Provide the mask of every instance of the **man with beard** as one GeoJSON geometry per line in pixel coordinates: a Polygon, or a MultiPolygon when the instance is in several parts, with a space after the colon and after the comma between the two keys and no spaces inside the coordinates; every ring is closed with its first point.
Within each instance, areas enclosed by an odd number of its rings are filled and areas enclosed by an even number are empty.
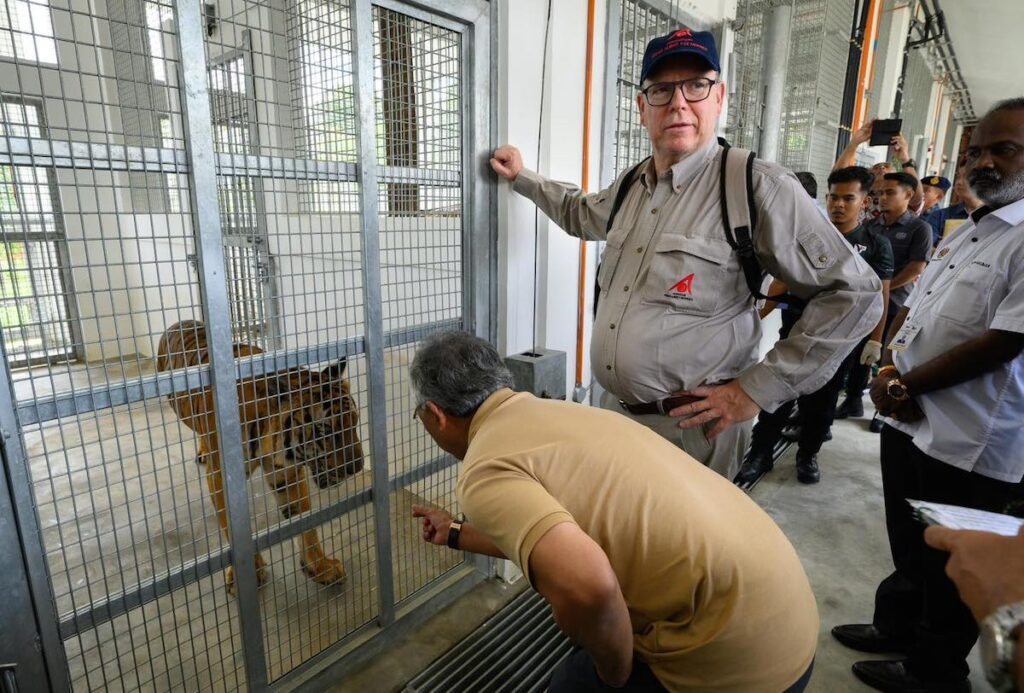
{"type": "Polygon", "coordinates": [[[907,498],[999,511],[1024,497],[1024,427],[1020,426],[1024,409],[1024,109],[1024,97],[1001,102],[980,121],[971,138],[964,167],[968,183],[985,205],[939,245],[923,276],[892,325],[879,376],[872,382],[871,397],[885,421],[881,442],[881,465],[887,528],[895,571],[877,587],[873,623],[836,626],[831,633],[843,644],[866,653],[902,652],[906,659],[858,662],[852,667],[857,678],[882,691],[969,691],[967,657],[979,634],[974,619],[943,570],[948,556],[924,544],[924,526],[914,519],[907,498]]]}

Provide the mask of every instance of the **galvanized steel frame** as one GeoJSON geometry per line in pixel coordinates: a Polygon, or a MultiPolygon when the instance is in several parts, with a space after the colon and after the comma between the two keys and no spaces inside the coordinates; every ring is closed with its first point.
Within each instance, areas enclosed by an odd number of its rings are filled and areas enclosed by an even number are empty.
{"type": "Polygon", "coordinates": [[[352,0],[358,91],[361,122],[374,122],[371,8],[378,4],[462,33],[464,160],[466,174],[377,165],[374,129],[360,128],[360,156],[358,165],[281,157],[214,153],[203,20],[198,4],[176,3],[186,149],[120,146],[36,138],[0,138],[0,164],[189,174],[204,309],[209,340],[210,366],[140,377],[34,400],[16,401],[5,358],[0,363],[0,432],[4,439],[18,531],[27,549],[25,559],[50,685],[61,691],[71,686],[62,640],[232,565],[234,569],[247,685],[254,690],[293,688],[319,671],[356,661],[368,639],[381,649],[415,622],[483,578],[494,567],[491,559],[477,558],[444,575],[400,605],[393,600],[388,493],[449,468],[457,461],[446,455],[391,479],[388,474],[384,350],[410,344],[437,330],[462,327],[492,340],[496,335],[496,208],[487,164],[496,122],[488,94],[497,67],[491,45],[497,15],[485,0],[440,0],[411,2],[352,0]],[[230,547],[139,585],[60,620],[56,612],[20,427],[203,387],[213,384],[231,538],[230,547]],[[217,174],[247,175],[260,178],[359,181],[360,188],[366,305],[364,336],[300,349],[273,351],[249,358],[234,360],[216,182],[217,174]],[[372,439],[373,485],[315,513],[298,517],[254,537],[250,529],[241,435],[237,425],[236,379],[357,353],[367,355],[372,439]],[[277,680],[268,680],[254,561],[255,553],[369,503],[374,505],[380,603],[377,623],[364,626],[277,680]],[[384,333],[381,310],[378,201],[379,183],[406,182],[463,187],[463,319],[442,321],[384,333]],[[445,597],[437,598],[436,587],[451,588],[445,597]]]}

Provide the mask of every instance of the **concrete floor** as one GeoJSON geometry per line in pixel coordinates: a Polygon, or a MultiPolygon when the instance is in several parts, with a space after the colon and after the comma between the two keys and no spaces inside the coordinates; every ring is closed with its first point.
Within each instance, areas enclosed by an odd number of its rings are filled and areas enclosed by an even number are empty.
{"type": "MultiPolygon", "coordinates": [[[[849,668],[857,660],[874,658],[839,646],[828,632],[835,624],[870,621],[875,585],[892,570],[885,530],[878,456],[879,437],[867,431],[868,418],[835,422],[833,441],[827,443],[820,456],[822,483],[807,487],[796,482],[794,465],[795,445],[789,449],[772,472],[752,491],[752,497],[769,512],[797,548],[816,594],[822,620],[814,673],[808,690],[812,693],[837,693],[871,691],[854,678],[849,668]]],[[[401,690],[402,686],[477,626],[491,608],[496,608],[512,597],[509,591],[522,589],[522,580],[511,589],[497,582],[485,583],[427,623],[415,636],[378,658],[334,688],[331,693],[344,693],[371,690],[383,692],[401,690]]],[[[992,690],[982,676],[976,650],[970,658],[972,684],[977,692],[992,690]]]]}

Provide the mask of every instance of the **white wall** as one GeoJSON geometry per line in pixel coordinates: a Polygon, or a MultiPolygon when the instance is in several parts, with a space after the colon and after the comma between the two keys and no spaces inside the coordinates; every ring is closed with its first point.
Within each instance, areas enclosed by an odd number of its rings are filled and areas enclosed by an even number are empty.
{"type": "MultiPolygon", "coordinates": [[[[586,45],[587,2],[561,0],[553,3],[548,51],[543,50],[547,0],[503,0],[497,4],[499,15],[497,108],[499,125],[497,140],[521,147],[526,166],[547,176],[580,184],[581,178],[584,82],[586,45]],[[540,118],[541,89],[545,89],[543,122],[540,118]],[[548,63],[547,78],[542,85],[541,76],[545,59],[548,63]],[[541,159],[537,157],[539,132],[541,159]]],[[[505,353],[518,353],[537,346],[566,351],[567,357],[566,392],[572,391],[575,366],[577,285],[579,244],[540,214],[535,263],[535,205],[510,191],[508,183],[499,186],[499,257],[501,290],[499,294],[499,348],[505,353]],[[535,272],[539,292],[534,291],[535,272]],[[537,305],[536,323],[534,317],[535,298],[537,305]]],[[[604,3],[597,3],[599,14],[596,21],[590,159],[590,181],[599,181],[601,114],[599,98],[603,91],[604,3]]],[[[588,248],[588,302],[592,307],[594,249],[588,248]]]]}

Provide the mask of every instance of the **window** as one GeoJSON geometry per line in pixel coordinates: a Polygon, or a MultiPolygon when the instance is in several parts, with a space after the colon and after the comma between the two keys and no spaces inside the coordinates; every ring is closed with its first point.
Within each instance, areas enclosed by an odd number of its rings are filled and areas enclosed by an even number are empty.
{"type": "Polygon", "coordinates": [[[0,0],[0,57],[14,58],[23,60],[57,65],[57,51],[48,4],[43,0],[0,0]]]}
{"type": "MultiPolygon", "coordinates": [[[[0,166],[0,328],[3,332],[9,366],[14,367],[45,361],[65,360],[75,355],[65,285],[66,261],[62,259],[64,252],[59,204],[52,169],[29,166],[0,166]]],[[[44,133],[39,105],[29,102],[4,100],[0,112],[0,137],[43,137],[44,133]]]]}
{"type": "Polygon", "coordinates": [[[162,5],[148,0],[145,4],[146,33],[149,45],[150,60],[153,79],[161,83],[166,83],[168,79],[169,62],[164,47],[164,31],[173,20],[173,9],[169,6],[162,5]]]}

